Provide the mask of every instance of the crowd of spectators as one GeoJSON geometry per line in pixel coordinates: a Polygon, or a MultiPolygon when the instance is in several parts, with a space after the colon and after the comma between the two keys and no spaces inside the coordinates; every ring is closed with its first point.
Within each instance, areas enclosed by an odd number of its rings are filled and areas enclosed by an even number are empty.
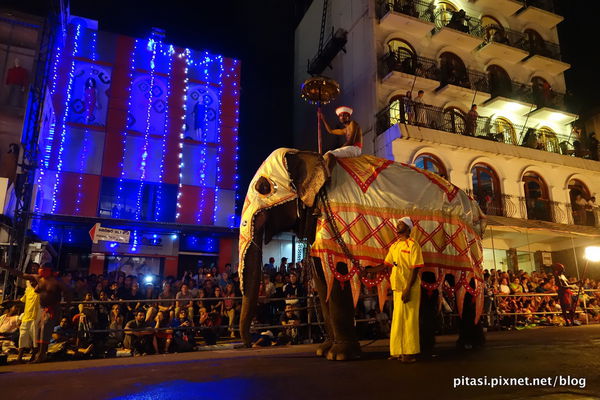
{"type": "MultiPolygon", "coordinates": [[[[55,327],[48,353],[57,357],[88,355],[92,357],[114,356],[120,350],[136,355],[158,353],[190,351],[202,344],[213,345],[220,339],[234,339],[240,336],[237,330],[241,308],[239,274],[228,263],[220,274],[214,266],[185,270],[180,277],[149,275],[139,276],[113,271],[105,275],[82,275],[70,272],[63,273],[59,278],[72,293],[72,303],[63,307],[61,323],[55,327]]],[[[307,274],[301,263],[289,263],[284,258],[276,267],[272,258],[264,267],[263,279],[260,284],[258,311],[253,327],[259,340],[262,327],[274,326],[286,336],[278,343],[296,343],[307,338],[302,329],[293,327],[306,321],[305,299],[307,283],[307,274]]],[[[0,342],[15,350],[19,340],[19,304],[13,304],[5,315],[0,316],[0,342]]]]}
{"type": "MultiPolygon", "coordinates": [[[[517,272],[495,270],[485,270],[484,277],[485,281],[484,320],[488,327],[497,327],[505,329],[532,327],[540,325],[555,326],[561,326],[565,325],[561,307],[556,294],[558,290],[556,279],[552,273],[540,272],[527,273],[521,270],[517,272]]],[[[581,295],[577,298],[577,290],[573,294],[573,300],[576,304],[576,324],[600,322],[600,281],[587,278],[583,282],[581,295]]],[[[576,277],[569,277],[569,283],[578,287],[578,283],[576,277]]]]}
{"type": "MultiPolygon", "coordinates": [[[[214,345],[219,340],[237,339],[239,335],[237,329],[241,309],[239,276],[229,264],[221,274],[213,266],[184,271],[180,277],[134,276],[115,271],[105,275],[78,275],[68,272],[60,277],[65,286],[71,289],[73,302],[64,307],[59,325],[55,326],[49,350],[49,356],[59,359],[78,357],[107,357],[122,354],[142,355],[147,354],[190,351],[201,345],[214,345]]],[[[263,278],[260,284],[257,313],[252,325],[254,346],[268,346],[321,340],[323,333],[317,325],[309,330],[307,323],[312,315],[312,322],[318,322],[319,317],[306,297],[314,294],[307,267],[302,263],[288,263],[286,259],[277,264],[271,257],[263,269],[263,278]]],[[[488,328],[520,329],[540,325],[565,325],[556,295],[543,295],[558,293],[555,278],[551,273],[537,272],[509,272],[497,270],[485,270],[484,323],[488,328]]],[[[392,305],[388,299],[381,311],[379,306],[376,289],[364,287],[356,312],[360,337],[374,339],[387,336],[392,305]]],[[[586,278],[582,287],[587,290],[577,301],[577,321],[589,323],[600,322],[600,282],[586,278]]],[[[0,316],[0,340],[5,352],[16,349],[19,338],[19,324],[24,325],[19,303],[9,305],[4,315],[0,316]]],[[[443,333],[454,329],[456,310],[453,291],[442,290],[440,298],[442,305],[437,332],[443,333]]],[[[27,312],[27,303],[33,301],[34,292],[30,287],[21,300],[25,302],[27,312]]]]}

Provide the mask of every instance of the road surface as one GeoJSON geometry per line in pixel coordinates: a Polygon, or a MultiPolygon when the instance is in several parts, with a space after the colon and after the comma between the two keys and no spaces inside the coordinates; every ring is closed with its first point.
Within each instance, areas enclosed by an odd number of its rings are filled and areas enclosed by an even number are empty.
{"type": "MultiPolygon", "coordinates": [[[[460,352],[453,347],[453,337],[439,337],[437,356],[411,365],[387,360],[387,339],[365,345],[363,359],[351,362],[334,362],[313,356],[314,345],[305,345],[256,349],[223,350],[129,358],[121,358],[0,367],[0,399],[76,399],[81,400],[104,399],[219,399],[399,399],[403,398],[444,399],[600,399],[600,325],[567,328],[549,328],[489,333],[487,346],[480,351],[460,352]],[[545,378],[550,386],[469,386],[453,387],[458,383],[465,383],[466,378],[485,378],[491,383],[491,378],[545,378]]],[[[511,383],[500,379],[501,384],[511,383]]]]}

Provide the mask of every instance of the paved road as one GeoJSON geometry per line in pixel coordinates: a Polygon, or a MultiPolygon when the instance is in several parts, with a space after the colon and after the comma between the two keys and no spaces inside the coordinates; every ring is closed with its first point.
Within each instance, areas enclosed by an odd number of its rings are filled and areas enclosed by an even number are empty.
{"type": "Polygon", "coordinates": [[[262,349],[227,350],[141,357],[0,367],[0,399],[73,399],[84,400],[118,398],[123,399],[219,399],[398,399],[416,396],[421,399],[519,399],[523,398],[558,399],[600,399],[600,325],[568,328],[547,328],[519,331],[489,333],[486,349],[463,353],[454,350],[452,337],[439,338],[438,357],[409,365],[387,360],[387,341],[378,341],[363,348],[365,355],[362,360],[351,362],[333,362],[312,356],[314,346],[308,345],[262,349]],[[552,384],[556,376],[585,378],[585,388],[580,387],[581,380],[569,386],[544,387],[467,387],[453,388],[454,379],[463,377],[499,377],[550,377],[552,384]]]}

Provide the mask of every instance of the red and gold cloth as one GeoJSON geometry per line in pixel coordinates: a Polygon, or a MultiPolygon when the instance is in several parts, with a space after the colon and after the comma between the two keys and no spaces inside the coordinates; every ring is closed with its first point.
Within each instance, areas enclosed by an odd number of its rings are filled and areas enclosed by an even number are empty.
{"type": "Polygon", "coordinates": [[[465,193],[444,179],[430,172],[411,166],[371,156],[363,156],[354,158],[338,159],[339,166],[333,169],[331,181],[327,188],[330,205],[338,231],[357,264],[352,265],[335,239],[322,203],[321,216],[318,222],[316,238],[311,250],[311,255],[321,258],[329,293],[334,279],[351,284],[355,305],[360,294],[361,283],[371,287],[377,285],[380,303],[383,308],[389,285],[389,272],[380,273],[375,277],[359,276],[360,267],[373,266],[383,263],[388,250],[396,239],[395,230],[396,220],[404,216],[409,216],[414,224],[411,237],[421,245],[425,266],[420,271],[432,271],[438,278],[435,284],[422,284],[429,290],[437,289],[446,274],[454,275],[456,284],[455,288],[460,312],[462,314],[462,300],[467,290],[474,296],[478,304],[476,320],[478,320],[483,305],[482,276],[483,255],[481,237],[486,225],[484,216],[476,202],[465,193]],[[348,273],[342,274],[336,268],[338,263],[348,264],[348,273]],[[475,281],[475,289],[468,285],[473,277],[475,281]]]}

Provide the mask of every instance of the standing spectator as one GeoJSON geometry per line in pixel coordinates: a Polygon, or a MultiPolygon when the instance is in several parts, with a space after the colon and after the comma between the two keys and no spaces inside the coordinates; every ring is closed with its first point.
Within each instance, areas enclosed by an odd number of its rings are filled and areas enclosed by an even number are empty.
{"type": "Polygon", "coordinates": [[[221,273],[218,279],[218,284],[223,290],[229,283],[233,283],[232,282],[227,272],[222,272],[224,273],[221,273]]]}
{"type": "Polygon", "coordinates": [[[408,122],[408,124],[413,124],[415,119],[415,115],[414,106],[412,98],[412,92],[408,90],[402,100],[403,105],[405,110],[399,110],[404,112],[406,115],[406,120],[402,118],[402,114],[400,114],[401,118],[400,122],[404,123],[408,122]]]}
{"type": "Polygon", "coordinates": [[[124,347],[131,351],[132,355],[144,355],[151,352],[154,345],[155,352],[158,352],[158,350],[154,333],[150,326],[146,322],[146,315],[142,309],[135,312],[135,319],[128,322],[125,327],[125,332],[124,347]]]}
{"type": "Polygon", "coordinates": [[[115,339],[117,345],[123,342],[124,338],[123,325],[125,320],[120,308],[119,304],[113,304],[109,316],[109,328],[111,331],[109,336],[115,339]]]}
{"type": "Polygon", "coordinates": [[[19,350],[16,362],[21,362],[25,349],[32,349],[32,353],[36,353],[34,349],[37,347],[37,332],[39,321],[41,315],[40,310],[40,304],[39,295],[35,290],[35,288],[31,282],[27,280],[26,285],[25,293],[20,300],[25,304],[24,312],[21,318],[21,322],[19,336],[19,350]]]}
{"type": "Polygon", "coordinates": [[[424,90],[419,90],[417,97],[413,100],[415,112],[416,122],[417,126],[427,126],[428,124],[426,112],[423,99],[424,94],[424,90]]]}
{"type": "Polygon", "coordinates": [[[272,277],[273,276],[275,275],[276,271],[275,264],[274,266],[275,260],[275,258],[274,257],[270,257],[267,264],[264,265],[263,269],[263,273],[266,274],[267,274],[272,277]]]}
{"type": "Polygon", "coordinates": [[[228,320],[228,326],[230,338],[235,338],[234,324],[236,315],[236,303],[234,299],[235,295],[234,291],[234,287],[232,283],[228,283],[226,287],[224,296],[225,298],[223,302],[224,314],[228,320]]]}
{"type": "Polygon", "coordinates": [[[466,118],[465,135],[472,136],[474,136],[476,132],[477,125],[477,121],[479,116],[477,112],[477,105],[473,104],[470,110],[467,114],[466,118]]]}
{"type": "Polygon", "coordinates": [[[287,258],[282,256],[279,268],[279,272],[283,274],[285,274],[287,271],[287,258]]]}
{"type": "Polygon", "coordinates": [[[586,219],[586,225],[591,226],[595,226],[596,224],[595,211],[596,204],[595,203],[595,197],[590,197],[590,198],[586,203],[585,207],[586,219]]]}

